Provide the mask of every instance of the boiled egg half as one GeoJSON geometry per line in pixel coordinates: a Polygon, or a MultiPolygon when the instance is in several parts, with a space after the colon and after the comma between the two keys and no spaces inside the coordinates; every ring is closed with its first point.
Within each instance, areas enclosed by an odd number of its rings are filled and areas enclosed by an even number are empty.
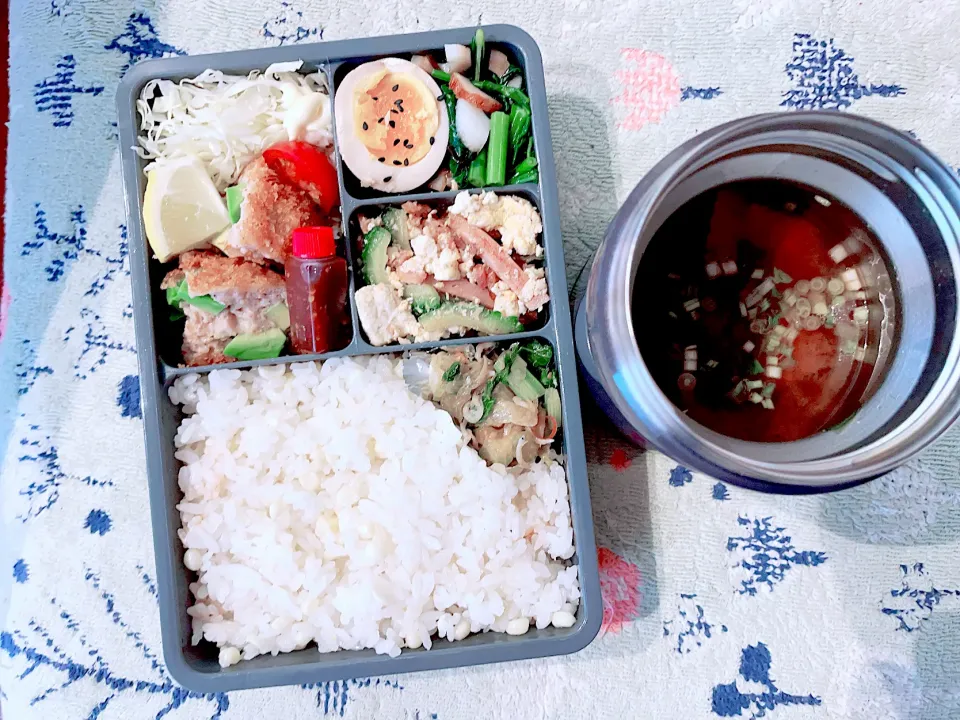
{"type": "Polygon", "coordinates": [[[391,193],[405,192],[425,184],[436,174],[446,153],[449,129],[447,113],[439,87],[430,75],[411,62],[397,58],[386,58],[360,65],[344,77],[335,93],[335,112],[340,155],[345,164],[364,186],[391,193]]]}

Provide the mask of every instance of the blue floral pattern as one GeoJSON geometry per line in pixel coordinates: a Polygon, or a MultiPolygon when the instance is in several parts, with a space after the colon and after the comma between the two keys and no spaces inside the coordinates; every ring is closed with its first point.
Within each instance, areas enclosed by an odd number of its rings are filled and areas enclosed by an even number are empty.
{"type": "Polygon", "coordinates": [[[728,538],[727,549],[734,559],[734,566],[745,572],[747,578],[740,581],[737,593],[744,595],[756,595],[760,587],[765,586],[770,590],[783,581],[790,570],[799,566],[815,567],[827,561],[826,553],[816,551],[798,551],[784,528],[775,526],[771,517],[752,519],[738,516],[738,525],[749,530],[747,534],[728,538]]]}
{"type": "Polygon", "coordinates": [[[766,645],[762,642],[742,649],[739,671],[739,676],[742,681],[761,684],[763,692],[743,692],[738,688],[737,681],[713,687],[711,707],[715,715],[722,717],[742,717],[745,711],[750,713],[749,717],[753,719],[765,717],[770,712],[781,706],[800,705],[816,706],[821,704],[822,699],[811,694],[803,696],[787,693],[779,689],[770,674],[772,663],[771,653],[766,645]]]}

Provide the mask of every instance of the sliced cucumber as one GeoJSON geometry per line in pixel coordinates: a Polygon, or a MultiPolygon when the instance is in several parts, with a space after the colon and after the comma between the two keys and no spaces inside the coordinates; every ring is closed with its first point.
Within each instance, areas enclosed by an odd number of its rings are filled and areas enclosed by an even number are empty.
{"type": "Polygon", "coordinates": [[[441,300],[439,294],[436,289],[429,285],[415,284],[409,284],[404,286],[403,291],[403,297],[411,299],[411,309],[414,314],[418,316],[430,311],[435,310],[441,306],[441,300]]]}
{"type": "Polygon", "coordinates": [[[561,404],[559,391],[555,388],[551,387],[545,389],[544,400],[545,409],[548,415],[556,420],[558,429],[561,425],[561,404]]]}
{"type": "Polygon", "coordinates": [[[511,390],[521,399],[533,402],[537,401],[544,393],[545,389],[527,368],[526,362],[518,356],[514,361],[508,374],[506,381],[511,390]]]}
{"type": "Polygon", "coordinates": [[[486,309],[479,305],[469,302],[456,301],[442,303],[439,308],[428,312],[419,317],[420,324],[427,332],[440,332],[456,327],[471,329],[483,334],[492,335],[499,335],[520,332],[524,329],[517,317],[505,317],[499,312],[486,309]]]}
{"type": "Polygon", "coordinates": [[[387,269],[387,249],[391,241],[391,233],[385,228],[380,225],[371,229],[364,237],[364,243],[362,251],[363,274],[367,283],[371,285],[388,282],[389,276],[387,269]]]}
{"type": "Polygon", "coordinates": [[[281,330],[285,331],[289,329],[290,325],[290,318],[289,309],[285,303],[277,303],[265,311],[265,315],[281,330]]]}
{"type": "Polygon", "coordinates": [[[286,342],[286,335],[282,330],[275,328],[262,333],[248,333],[239,335],[232,339],[223,350],[223,355],[240,360],[254,360],[279,357],[286,342]]]}
{"type": "Polygon", "coordinates": [[[407,215],[405,211],[399,208],[389,208],[383,213],[382,218],[383,226],[389,231],[395,246],[401,249],[411,250],[409,230],[407,222],[407,215]]]}

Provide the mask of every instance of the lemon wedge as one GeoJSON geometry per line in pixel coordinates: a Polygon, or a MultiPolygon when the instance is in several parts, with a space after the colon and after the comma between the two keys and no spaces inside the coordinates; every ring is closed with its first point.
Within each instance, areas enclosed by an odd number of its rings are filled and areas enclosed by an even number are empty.
{"type": "Polygon", "coordinates": [[[193,157],[184,157],[156,167],[149,173],[144,197],[143,214],[146,237],[159,262],[166,262],[176,255],[204,245],[232,224],[225,203],[199,160],[193,157]]]}

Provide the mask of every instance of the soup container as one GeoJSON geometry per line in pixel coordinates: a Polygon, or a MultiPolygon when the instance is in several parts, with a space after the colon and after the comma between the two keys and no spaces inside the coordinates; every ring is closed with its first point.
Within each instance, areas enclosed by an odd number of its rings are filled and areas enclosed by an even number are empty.
{"type": "Polygon", "coordinates": [[[648,443],[685,465],[731,483],[772,492],[799,493],[833,490],[866,481],[896,468],[938,437],[960,413],[957,280],[960,257],[960,184],[952,170],[912,138],[879,123],[845,113],[803,112],[761,115],[726,123],[690,139],[657,164],[638,184],[611,223],[597,253],[576,323],[576,339],[584,376],[598,403],[625,434],[638,444],[648,443]],[[695,196],[725,183],[753,179],[776,179],[819,189],[856,212],[878,239],[889,266],[896,305],[894,351],[870,381],[877,384],[850,421],[807,438],[785,443],[748,442],[722,435],[688,418],[659,388],[638,350],[636,333],[643,331],[644,319],[630,314],[637,269],[655,232],[672,213],[695,196]]]}
{"type": "Polygon", "coordinates": [[[421,192],[387,195],[363,189],[336,153],[344,241],[339,242],[338,252],[348,260],[352,339],[344,349],[322,354],[292,356],[195,368],[180,367],[179,338],[172,333],[167,304],[159,283],[172,264],[162,265],[147,252],[142,213],[146,163],[134,150],[140,123],[135,104],[145,83],[158,77],[175,81],[196,76],[208,68],[241,75],[277,62],[304,61],[303,71],[323,71],[333,100],[346,73],[358,64],[378,58],[441,50],[448,43],[469,44],[476,28],[470,28],[144,61],[127,72],[117,93],[120,143],[129,234],[133,309],[136,331],[162,639],[165,661],[172,678],[191,691],[207,693],[281,685],[313,683],[558,655],[577,651],[589,644],[599,631],[603,614],[580,409],[572,323],[568,305],[556,183],[541,55],[535,40],[519,28],[506,25],[484,26],[487,45],[498,48],[522,69],[531,103],[532,131],[539,164],[539,182],[486,189],[525,197],[539,208],[543,222],[544,265],[551,301],[540,324],[511,335],[460,338],[406,345],[374,346],[367,342],[357,315],[354,292],[360,285],[353,241],[358,228],[357,215],[414,200],[433,205],[452,202],[457,192],[421,192]],[[555,352],[562,406],[562,451],[565,457],[578,572],[582,596],[573,627],[533,629],[519,636],[490,632],[474,634],[461,641],[435,640],[432,649],[404,649],[398,657],[377,654],[371,649],[319,653],[314,645],[295,652],[261,655],[226,668],[219,666],[217,647],[205,640],[193,645],[188,607],[194,603],[188,587],[198,576],[183,565],[184,550],[176,532],[182,526],[176,506],[181,500],[174,440],[183,412],[168,399],[168,389],[179,376],[222,368],[246,368],[487,342],[507,344],[533,337],[550,344],[555,352]]]}

